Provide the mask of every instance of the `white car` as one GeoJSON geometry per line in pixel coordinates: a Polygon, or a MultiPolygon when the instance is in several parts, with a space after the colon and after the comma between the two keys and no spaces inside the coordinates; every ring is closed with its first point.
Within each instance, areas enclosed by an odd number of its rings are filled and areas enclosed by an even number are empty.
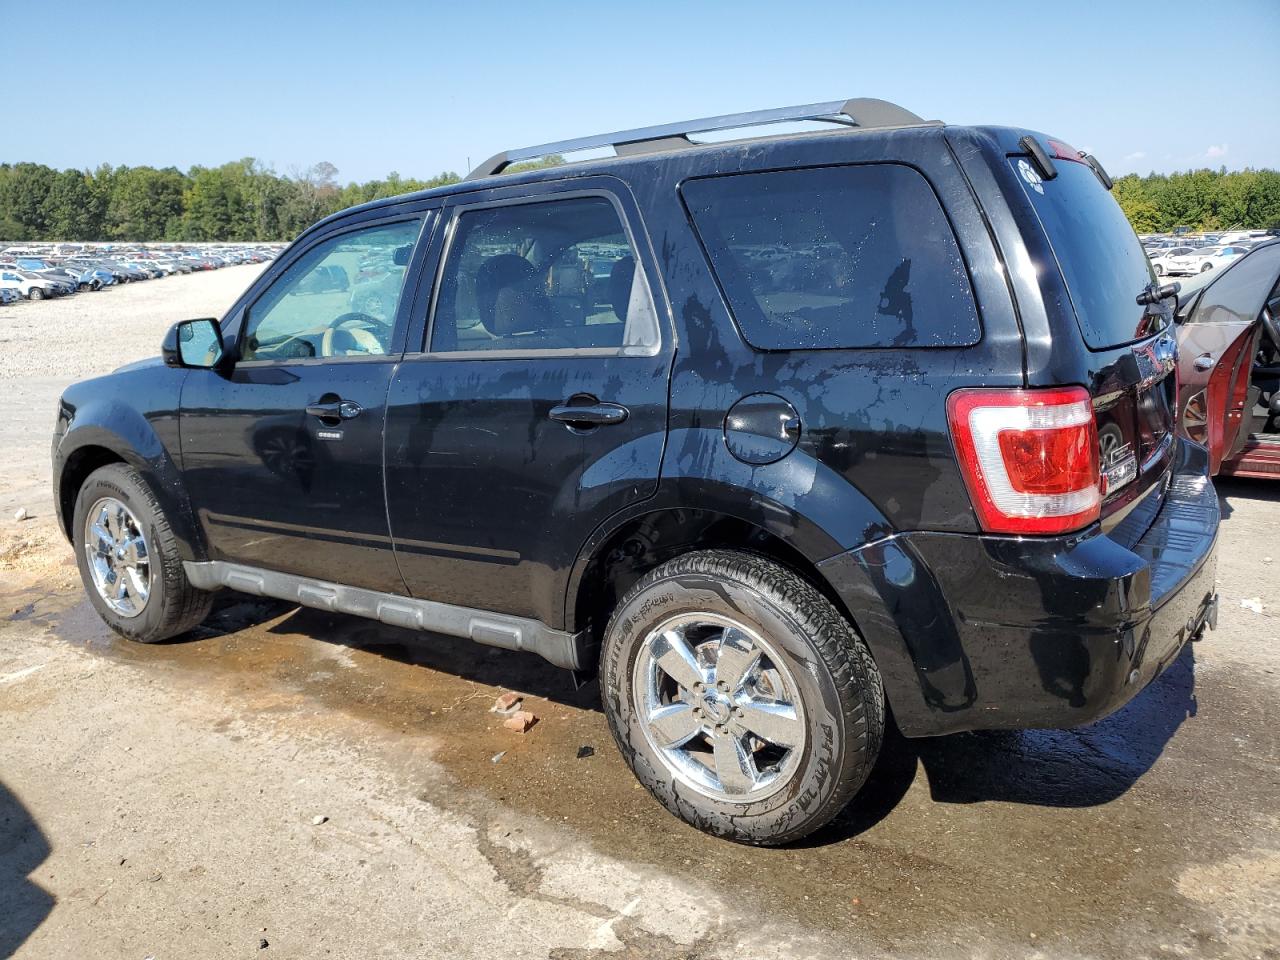
{"type": "Polygon", "coordinates": [[[54,296],[54,286],[46,280],[29,276],[25,276],[11,269],[2,269],[0,273],[0,286],[17,291],[22,298],[37,300],[48,298],[54,296]]]}
{"type": "Polygon", "coordinates": [[[1149,252],[1149,259],[1156,274],[1162,276],[1170,272],[1170,265],[1173,258],[1186,256],[1196,252],[1195,248],[1188,246],[1160,248],[1149,252]]]}
{"type": "Polygon", "coordinates": [[[1165,269],[1169,275],[1191,275],[1210,270],[1223,268],[1248,251],[1246,247],[1229,245],[1225,246],[1199,248],[1186,255],[1170,258],[1165,269]]]}

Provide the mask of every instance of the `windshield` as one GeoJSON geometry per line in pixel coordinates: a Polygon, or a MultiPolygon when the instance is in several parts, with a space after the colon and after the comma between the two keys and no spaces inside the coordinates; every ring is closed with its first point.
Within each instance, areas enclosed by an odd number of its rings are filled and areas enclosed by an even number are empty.
{"type": "Polygon", "coordinates": [[[1086,343],[1095,350],[1132,342],[1155,333],[1147,310],[1135,298],[1155,280],[1151,266],[1133,230],[1118,204],[1101,184],[1089,165],[1071,161],[1056,162],[1057,176],[1051,180],[1040,180],[1024,158],[1012,157],[1009,161],[1049,240],[1086,343]]]}

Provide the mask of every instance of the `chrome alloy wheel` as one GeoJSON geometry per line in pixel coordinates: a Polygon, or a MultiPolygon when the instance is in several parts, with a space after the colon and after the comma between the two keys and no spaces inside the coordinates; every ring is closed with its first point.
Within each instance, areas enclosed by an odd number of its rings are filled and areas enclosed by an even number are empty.
{"type": "Polygon", "coordinates": [[[101,599],[117,614],[126,618],[137,617],[145,607],[150,593],[151,569],[146,539],[136,518],[122,502],[110,497],[96,501],[86,515],[83,543],[91,577],[101,599]]]}
{"type": "Polygon", "coordinates": [[[804,750],[806,729],[798,687],[787,665],[769,642],[747,626],[719,614],[701,612],[680,615],[662,623],[645,637],[633,669],[633,703],[646,739],[677,780],[712,799],[739,803],[760,800],[781,790],[795,773],[804,750]]]}

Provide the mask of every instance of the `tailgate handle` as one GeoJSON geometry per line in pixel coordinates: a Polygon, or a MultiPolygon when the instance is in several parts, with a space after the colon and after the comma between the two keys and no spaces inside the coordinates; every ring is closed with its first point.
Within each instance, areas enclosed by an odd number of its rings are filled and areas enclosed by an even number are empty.
{"type": "Polygon", "coordinates": [[[1194,367],[1199,371],[1206,372],[1212,369],[1214,365],[1214,359],[1212,355],[1208,353],[1204,353],[1196,358],[1193,363],[1194,367]]]}

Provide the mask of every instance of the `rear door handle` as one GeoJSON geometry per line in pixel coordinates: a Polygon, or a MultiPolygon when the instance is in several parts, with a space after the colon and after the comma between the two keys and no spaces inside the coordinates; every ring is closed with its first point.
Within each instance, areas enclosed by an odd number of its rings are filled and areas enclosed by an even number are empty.
{"type": "Polygon", "coordinates": [[[1214,365],[1214,359],[1211,354],[1205,353],[1195,358],[1193,364],[1196,369],[1203,372],[1211,370],[1214,365]]]}
{"type": "Polygon", "coordinates": [[[324,420],[347,420],[355,418],[363,412],[363,408],[357,402],[346,400],[336,400],[329,402],[311,405],[305,408],[308,415],[324,420]]]}
{"type": "Polygon", "coordinates": [[[552,408],[549,413],[550,419],[578,428],[618,424],[623,422],[630,416],[627,408],[618,404],[603,402],[587,405],[577,405],[563,404],[552,408]]]}

